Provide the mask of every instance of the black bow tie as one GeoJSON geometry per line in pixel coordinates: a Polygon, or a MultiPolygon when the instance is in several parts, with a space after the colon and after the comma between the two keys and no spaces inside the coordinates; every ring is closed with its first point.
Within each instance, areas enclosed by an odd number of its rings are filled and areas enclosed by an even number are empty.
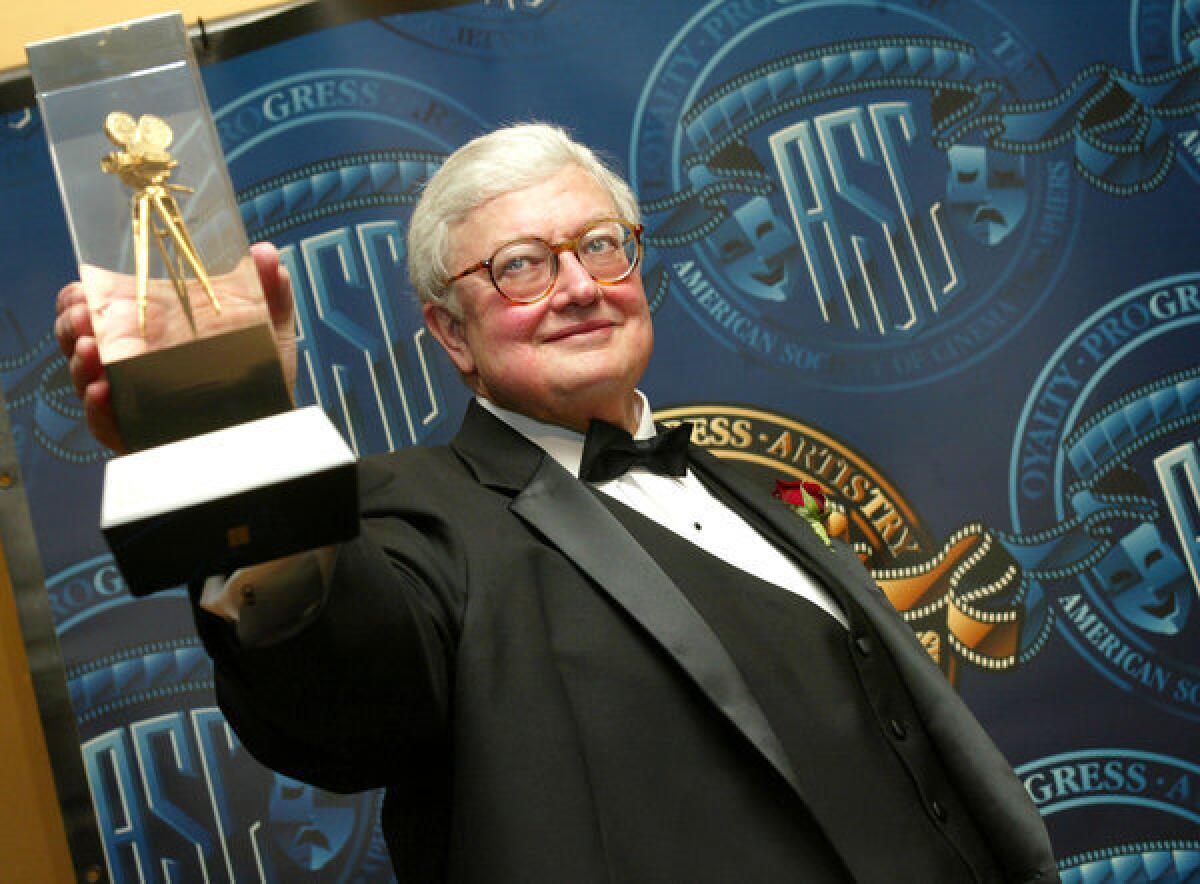
{"type": "Polygon", "coordinates": [[[687,467],[687,447],[691,432],[691,423],[685,422],[645,440],[634,440],[627,431],[604,421],[594,420],[590,423],[585,439],[580,468],[579,477],[588,482],[602,482],[620,477],[632,467],[640,466],[662,475],[679,477],[685,475],[687,467]]]}

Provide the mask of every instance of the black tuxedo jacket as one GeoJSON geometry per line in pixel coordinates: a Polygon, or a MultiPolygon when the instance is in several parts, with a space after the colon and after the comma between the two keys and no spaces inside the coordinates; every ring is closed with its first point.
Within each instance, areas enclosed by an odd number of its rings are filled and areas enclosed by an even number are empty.
{"type": "MultiPolygon", "coordinates": [[[[588,489],[537,447],[473,403],[453,444],[365,459],[360,466],[362,534],[339,550],[325,607],[300,634],[268,648],[240,648],[226,623],[198,611],[199,628],[215,661],[218,701],[248,750],[271,768],[337,792],[387,786],[383,826],[400,880],[540,884],[604,882],[769,882],[798,880],[848,880],[846,868],[818,859],[830,849],[811,814],[792,762],[720,641],[679,590],[588,489]]],[[[1010,881],[1058,880],[1043,823],[1012,770],[847,546],[825,547],[803,521],[714,457],[694,450],[690,466],[728,500],[761,512],[790,543],[786,551],[819,580],[842,589],[860,605],[891,652],[944,765],[1010,881]]]]}

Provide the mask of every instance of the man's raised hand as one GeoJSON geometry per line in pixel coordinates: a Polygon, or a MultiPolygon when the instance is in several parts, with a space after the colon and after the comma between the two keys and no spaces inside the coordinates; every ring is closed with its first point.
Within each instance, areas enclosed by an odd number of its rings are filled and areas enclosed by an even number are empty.
{"type": "MultiPolygon", "coordinates": [[[[62,352],[68,360],[71,379],[84,408],[88,428],[98,441],[119,453],[125,452],[112,406],[110,389],[101,358],[101,352],[81,282],[71,282],[58,293],[54,331],[62,352]]],[[[260,281],[289,391],[294,393],[297,358],[293,295],[286,269],[280,264],[278,252],[270,243],[257,243],[250,248],[260,281]]],[[[148,348],[155,349],[154,331],[152,326],[144,343],[148,348]]],[[[133,326],[125,331],[126,338],[137,332],[133,326]]],[[[117,345],[124,343],[114,336],[117,345]]]]}

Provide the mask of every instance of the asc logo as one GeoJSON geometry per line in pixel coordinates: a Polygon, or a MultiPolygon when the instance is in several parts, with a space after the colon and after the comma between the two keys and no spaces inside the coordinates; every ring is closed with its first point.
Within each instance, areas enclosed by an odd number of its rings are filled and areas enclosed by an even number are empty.
{"type": "Polygon", "coordinates": [[[717,0],[702,7],[671,41],[642,92],[633,128],[630,169],[651,231],[646,269],[650,298],[674,297],[722,344],[807,383],[838,389],[877,390],[923,383],[959,370],[1000,345],[1026,322],[1054,285],[1071,250],[1081,184],[1065,152],[996,149],[983,124],[965,127],[962,121],[987,109],[1056,94],[1058,87],[1035,48],[985,3],[932,0],[844,0],[822,3],[717,0]]]}
{"type": "Polygon", "coordinates": [[[405,284],[405,224],[422,186],[450,151],[488,127],[476,114],[434,88],[385,72],[339,68],[314,70],[268,83],[220,107],[214,118],[236,184],[244,223],[251,239],[269,239],[278,243],[295,292],[300,355],[297,396],[302,404],[321,404],[358,454],[395,450],[425,440],[447,419],[447,403],[435,351],[405,284]]]}
{"type": "Polygon", "coordinates": [[[111,882],[325,882],[393,880],[378,823],[382,794],[332,795],[264,769],[242,747],[214,703],[212,666],[195,633],[188,603],[179,592],[132,600],[110,556],[101,556],[63,571],[47,580],[47,593],[58,623],[71,704],[78,722],[82,759],[111,882]],[[154,623],[153,635],[148,637],[146,623],[154,623]]]}
{"type": "Polygon", "coordinates": [[[1027,572],[1053,577],[1034,586],[1027,598],[1028,619],[1023,640],[1025,654],[1033,654],[1056,632],[1095,668],[1115,684],[1187,720],[1200,720],[1200,472],[1200,368],[1196,368],[1195,349],[1200,312],[1200,275],[1189,274],[1149,283],[1109,303],[1082,323],[1052,356],[1026,403],[1018,428],[1011,461],[1011,504],[1015,528],[1024,533],[1025,543],[1013,552],[1027,572]],[[1161,366],[1175,363],[1180,369],[1162,374],[1161,366]]]}

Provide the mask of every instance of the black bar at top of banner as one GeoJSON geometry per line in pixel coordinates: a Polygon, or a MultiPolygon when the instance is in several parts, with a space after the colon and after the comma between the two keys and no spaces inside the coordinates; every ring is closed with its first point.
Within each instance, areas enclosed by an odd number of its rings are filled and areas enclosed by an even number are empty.
{"type": "MultiPolygon", "coordinates": [[[[309,33],[363,19],[466,5],[479,0],[308,0],[212,22],[201,22],[188,28],[198,62],[203,65],[225,60],[309,33]]],[[[23,67],[0,73],[0,114],[32,107],[35,102],[33,85],[27,69],[23,67]]]]}

